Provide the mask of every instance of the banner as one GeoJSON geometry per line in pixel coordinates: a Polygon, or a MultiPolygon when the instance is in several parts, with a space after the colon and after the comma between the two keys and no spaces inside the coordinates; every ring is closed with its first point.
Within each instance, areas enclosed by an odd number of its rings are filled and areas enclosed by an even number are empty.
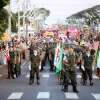
{"type": "Polygon", "coordinates": [[[60,72],[62,68],[62,63],[63,53],[64,51],[62,46],[60,49],[60,44],[59,44],[56,49],[55,55],[54,64],[56,67],[56,73],[59,74],[59,72],[60,72]]]}

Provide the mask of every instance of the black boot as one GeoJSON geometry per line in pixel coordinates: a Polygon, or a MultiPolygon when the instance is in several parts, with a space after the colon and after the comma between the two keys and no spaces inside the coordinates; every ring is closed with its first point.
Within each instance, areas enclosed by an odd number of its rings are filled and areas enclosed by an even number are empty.
{"type": "Polygon", "coordinates": [[[29,82],[29,86],[30,85],[34,84],[34,80],[30,80],[29,82]]]}
{"type": "Polygon", "coordinates": [[[76,87],[77,86],[73,86],[73,92],[78,93],[79,92],[76,87]]]}
{"type": "Polygon", "coordinates": [[[67,92],[68,92],[68,86],[64,86],[64,89],[63,87],[62,91],[67,92]]]}
{"type": "Polygon", "coordinates": [[[37,85],[40,85],[40,83],[38,79],[37,81],[37,85]]]}
{"type": "Polygon", "coordinates": [[[83,86],[86,86],[87,85],[87,81],[85,80],[83,80],[83,86]]]}
{"type": "Polygon", "coordinates": [[[93,86],[93,83],[91,79],[90,82],[90,86],[93,86]]]}
{"type": "Polygon", "coordinates": [[[15,79],[14,74],[11,75],[12,79],[15,79]]]}
{"type": "Polygon", "coordinates": [[[68,89],[64,88],[61,90],[64,92],[68,92],[68,89]]]}
{"type": "Polygon", "coordinates": [[[32,81],[29,81],[29,85],[32,85],[32,81]]]}

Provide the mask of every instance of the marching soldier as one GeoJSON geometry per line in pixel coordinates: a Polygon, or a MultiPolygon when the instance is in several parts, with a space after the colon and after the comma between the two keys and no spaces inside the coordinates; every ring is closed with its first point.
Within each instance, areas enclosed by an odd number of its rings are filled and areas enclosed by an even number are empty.
{"type": "Polygon", "coordinates": [[[39,81],[40,80],[39,75],[39,69],[40,59],[40,55],[39,50],[36,44],[32,46],[31,44],[30,60],[31,60],[31,65],[30,78],[29,83],[31,86],[34,82],[34,77],[36,73],[37,84],[39,85],[40,84],[39,81]],[[32,51],[33,49],[33,53],[32,51]]]}
{"type": "Polygon", "coordinates": [[[83,60],[85,75],[84,73],[83,84],[84,85],[88,84],[87,83],[87,77],[89,77],[90,85],[93,85],[92,78],[92,66],[93,68],[92,64],[93,66],[94,56],[94,51],[92,51],[90,52],[88,48],[86,52],[83,56],[83,60]]]}
{"type": "Polygon", "coordinates": [[[10,70],[8,74],[8,78],[12,77],[14,80],[14,75],[15,71],[14,73],[15,61],[15,55],[14,48],[12,47],[10,47],[10,53],[9,51],[10,56],[10,60],[8,65],[10,70]]]}
{"type": "Polygon", "coordinates": [[[54,56],[53,51],[53,47],[51,47],[49,51],[49,59],[50,67],[50,71],[53,71],[54,67],[54,56]]]}
{"type": "Polygon", "coordinates": [[[64,62],[67,58],[66,58],[68,54],[68,48],[66,47],[64,51],[63,57],[63,66],[61,71],[60,82],[61,86],[62,84],[62,91],[64,89],[65,92],[66,90],[66,82],[68,82],[68,77],[66,72],[68,71],[66,71],[68,67],[67,63],[64,62]]]}
{"type": "Polygon", "coordinates": [[[17,44],[15,52],[15,72],[17,78],[21,73],[21,52],[17,44]]]}
{"type": "Polygon", "coordinates": [[[45,59],[46,49],[46,45],[44,44],[42,44],[42,50],[41,54],[42,52],[41,57],[41,71],[45,70],[44,69],[45,63],[45,59]]]}
{"type": "Polygon", "coordinates": [[[68,52],[65,56],[63,60],[63,61],[65,68],[65,77],[64,81],[65,79],[64,88],[64,92],[68,92],[68,88],[69,82],[70,80],[73,87],[73,92],[78,92],[77,87],[76,76],[75,63],[75,57],[76,59],[74,49],[71,47],[68,51],[68,52]]]}

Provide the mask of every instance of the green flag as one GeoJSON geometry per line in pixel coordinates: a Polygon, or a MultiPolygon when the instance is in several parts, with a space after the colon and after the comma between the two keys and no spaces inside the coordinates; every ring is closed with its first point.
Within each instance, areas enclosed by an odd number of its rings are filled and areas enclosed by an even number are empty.
{"type": "Polygon", "coordinates": [[[97,63],[98,58],[99,56],[99,50],[97,50],[96,57],[96,65],[97,63]]]}
{"type": "Polygon", "coordinates": [[[56,73],[59,74],[59,73],[62,69],[62,64],[63,52],[64,52],[63,48],[64,47],[60,48],[60,52],[58,56],[58,60],[56,66],[56,73]]]}

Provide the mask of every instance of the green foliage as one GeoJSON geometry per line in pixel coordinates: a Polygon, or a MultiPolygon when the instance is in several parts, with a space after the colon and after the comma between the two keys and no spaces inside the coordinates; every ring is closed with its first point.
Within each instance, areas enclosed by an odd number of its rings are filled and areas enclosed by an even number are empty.
{"type": "Polygon", "coordinates": [[[50,15],[50,11],[44,8],[40,8],[39,11],[40,14],[44,14],[44,16],[45,18],[49,16],[50,15]]]}
{"type": "Polygon", "coordinates": [[[4,33],[5,31],[8,27],[8,13],[3,7],[7,5],[8,4],[10,0],[0,0],[0,40],[2,35],[3,35],[3,31],[4,33]]]}
{"type": "Polygon", "coordinates": [[[77,18],[81,19],[79,18],[84,18],[85,19],[85,23],[89,26],[93,25],[93,24],[97,25],[98,24],[97,19],[100,19],[100,5],[96,5],[98,6],[95,6],[91,8],[84,10],[73,15],[67,18],[67,20],[71,18],[79,19],[77,18]]]}
{"type": "Polygon", "coordinates": [[[10,0],[0,0],[0,10],[9,3],[10,0]]]}
{"type": "Polygon", "coordinates": [[[3,8],[0,12],[0,38],[2,35],[4,31],[5,33],[5,31],[8,27],[8,14],[6,10],[4,9],[3,8]]]}
{"type": "Polygon", "coordinates": [[[18,29],[16,25],[17,23],[17,16],[13,14],[12,18],[11,19],[11,31],[16,33],[18,29]]]}
{"type": "MultiPolygon", "coordinates": [[[[11,24],[11,31],[15,33],[19,32],[18,31],[17,22],[18,24],[18,13],[14,14],[15,13],[12,13],[11,24]]],[[[20,24],[23,25],[23,19],[21,18],[20,20],[20,24]]],[[[23,15],[23,12],[20,12],[21,17],[23,15]]]]}

